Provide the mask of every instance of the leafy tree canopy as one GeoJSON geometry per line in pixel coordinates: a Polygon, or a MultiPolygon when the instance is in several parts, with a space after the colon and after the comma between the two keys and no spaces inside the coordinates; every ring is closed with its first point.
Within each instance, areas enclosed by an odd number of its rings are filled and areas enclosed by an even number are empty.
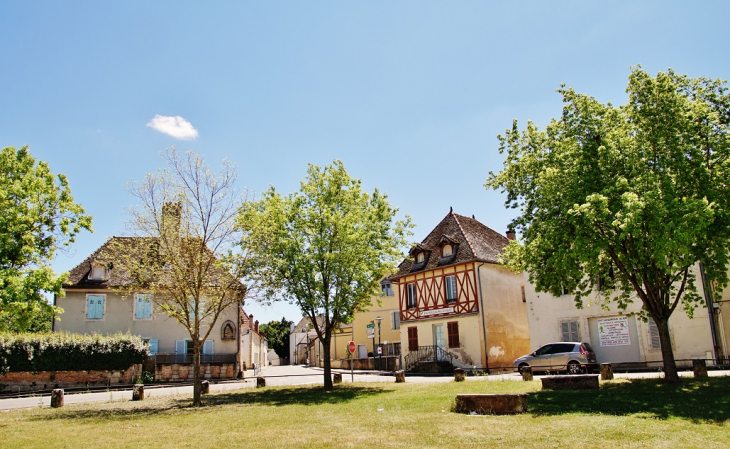
{"type": "Polygon", "coordinates": [[[41,292],[47,292],[63,295],[62,285],[66,278],[66,274],[56,275],[50,266],[57,250],[64,250],[73,243],[77,234],[83,229],[91,231],[92,218],[88,216],[80,205],[74,202],[66,177],[62,174],[54,176],[45,162],[35,160],[26,147],[17,150],[12,147],[6,147],[0,153],[0,250],[0,330],[10,329],[26,331],[38,314],[48,314],[49,307],[41,292]]]}
{"type": "Polygon", "coordinates": [[[258,255],[259,267],[256,275],[268,288],[269,297],[284,299],[297,304],[313,324],[318,316],[323,317],[323,326],[314,326],[323,345],[325,389],[332,388],[330,372],[329,348],[331,333],[339,324],[350,322],[355,312],[368,308],[370,295],[377,289],[379,279],[403,257],[400,251],[406,245],[406,235],[410,234],[410,220],[395,220],[397,209],[391,207],[386,196],[376,189],[371,195],[363,191],[360,180],[351,178],[341,161],[337,160],[332,164],[323,168],[310,164],[306,180],[302,182],[298,192],[282,197],[272,186],[259,201],[245,203],[240,212],[238,223],[244,234],[241,246],[258,255]]]}
{"type": "Polygon", "coordinates": [[[281,321],[273,321],[269,323],[262,324],[259,329],[263,333],[267,340],[269,349],[273,349],[280,358],[288,357],[289,353],[289,339],[290,329],[293,322],[288,320],[284,317],[282,317],[281,321]]]}
{"type": "Polygon", "coordinates": [[[601,289],[603,302],[615,301],[622,310],[637,298],[643,304],[641,315],[653,318],[659,328],[667,380],[677,380],[667,324],[668,318],[680,303],[689,314],[699,303],[696,265],[701,262],[709,280],[722,288],[727,285],[728,250],[730,243],[730,133],[730,99],[725,81],[683,76],[671,70],[653,77],[638,66],[629,73],[628,104],[617,107],[562,86],[559,90],[565,104],[562,117],[541,130],[531,122],[521,131],[516,123],[500,137],[500,152],[507,155],[501,173],[490,173],[486,186],[507,192],[507,207],[520,209],[512,225],[522,232],[522,243],[509,246],[505,258],[512,267],[526,270],[537,289],[558,295],[563,287],[572,292],[579,307],[599,280],[608,288],[601,289]]]}

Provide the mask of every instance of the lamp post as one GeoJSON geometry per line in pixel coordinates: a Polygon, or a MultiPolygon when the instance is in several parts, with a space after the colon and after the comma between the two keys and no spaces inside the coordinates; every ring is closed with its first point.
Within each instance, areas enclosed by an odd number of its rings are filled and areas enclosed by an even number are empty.
{"type": "Polygon", "coordinates": [[[378,334],[379,364],[379,370],[382,371],[382,350],[380,336],[381,338],[380,332],[382,317],[379,316],[374,319],[377,321],[378,330],[378,334]]]}

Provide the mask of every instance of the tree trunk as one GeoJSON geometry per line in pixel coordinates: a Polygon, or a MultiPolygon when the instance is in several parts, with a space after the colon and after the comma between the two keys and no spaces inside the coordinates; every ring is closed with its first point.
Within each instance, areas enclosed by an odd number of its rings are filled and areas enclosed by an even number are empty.
{"type": "Polygon", "coordinates": [[[674,357],[669,330],[668,322],[668,318],[654,319],[657,327],[660,339],[661,349],[663,361],[665,380],[668,383],[678,383],[680,382],[674,357]]]}
{"type": "Polygon", "coordinates": [[[331,336],[327,334],[322,342],[324,363],[323,365],[324,369],[324,390],[333,390],[333,384],[331,374],[330,346],[331,342],[331,336]]]}
{"type": "Polygon", "coordinates": [[[193,382],[194,386],[193,397],[193,406],[197,407],[201,405],[201,396],[200,373],[200,344],[194,342],[193,365],[193,382]]]}

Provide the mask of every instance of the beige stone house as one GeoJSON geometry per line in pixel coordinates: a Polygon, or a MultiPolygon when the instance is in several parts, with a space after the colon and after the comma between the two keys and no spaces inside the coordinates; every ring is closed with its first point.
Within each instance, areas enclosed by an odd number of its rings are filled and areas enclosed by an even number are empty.
{"type": "MultiPolygon", "coordinates": [[[[143,291],[129,291],[129,273],[125,268],[121,257],[115,257],[116,252],[147,244],[151,239],[132,237],[113,237],[69,272],[69,280],[63,285],[66,297],[54,297],[54,304],[65,310],[53,324],[53,331],[59,332],[112,334],[118,332],[140,335],[148,343],[156,365],[189,365],[192,361],[192,341],[186,328],[168,315],[156,305],[150,293],[143,291]]],[[[260,360],[265,363],[266,346],[265,339],[258,333],[258,323],[253,321],[253,317],[246,314],[241,306],[234,304],[223,311],[204,343],[201,362],[205,365],[204,377],[236,377],[244,366],[248,367],[260,360]]],[[[175,375],[181,379],[163,379],[168,380],[183,380],[188,377],[188,370],[184,369],[185,375],[175,375]]]]}
{"type": "Polygon", "coordinates": [[[426,360],[449,360],[457,367],[497,370],[510,368],[514,359],[528,351],[530,347],[525,296],[525,283],[521,275],[517,275],[499,264],[498,258],[502,250],[509,242],[508,238],[487,227],[474,218],[456,214],[450,211],[422,242],[411,249],[409,258],[400,263],[397,273],[390,277],[398,304],[400,319],[401,349],[404,361],[403,368],[407,370],[426,360]]]}

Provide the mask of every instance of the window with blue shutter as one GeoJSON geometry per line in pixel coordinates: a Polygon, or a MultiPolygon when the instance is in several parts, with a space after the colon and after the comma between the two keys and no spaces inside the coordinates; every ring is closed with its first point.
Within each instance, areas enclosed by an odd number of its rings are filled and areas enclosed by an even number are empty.
{"type": "Polygon", "coordinates": [[[103,319],[104,309],[104,305],[105,295],[87,295],[87,319],[103,319]]]}
{"type": "Polygon", "coordinates": [[[446,303],[456,302],[457,298],[456,283],[455,276],[445,276],[446,303]]]}
{"type": "Polygon", "coordinates": [[[151,294],[136,294],[135,315],[135,319],[151,319],[151,294]]]}
{"type": "Polygon", "coordinates": [[[205,340],[204,344],[203,345],[203,354],[214,354],[214,341],[212,340],[205,340]]]}
{"type": "Polygon", "coordinates": [[[156,354],[158,351],[158,339],[150,339],[149,342],[149,351],[151,355],[156,354]]]}
{"type": "Polygon", "coordinates": [[[176,354],[187,354],[187,341],[185,340],[176,340],[175,350],[176,354]]]}

